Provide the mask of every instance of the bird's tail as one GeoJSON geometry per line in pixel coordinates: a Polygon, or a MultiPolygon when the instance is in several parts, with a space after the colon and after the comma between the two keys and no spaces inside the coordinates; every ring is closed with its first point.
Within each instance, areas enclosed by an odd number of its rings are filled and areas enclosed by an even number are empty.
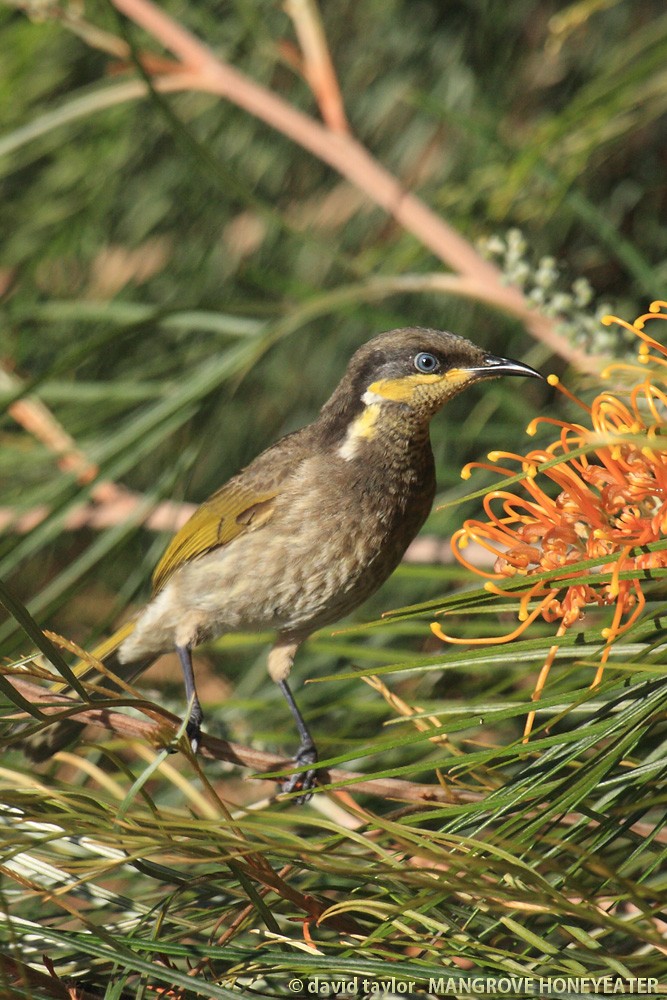
{"type": "MultiPolygon", "coordinates": [[[[37,763],[47,760],[54,754],[75,742],[81,735],[86,725],[73,719],[63,719],[46,726],[38,732],[20,742],[18,746],[31,760],[37,763]]],[[[133,632],[135,622],[131,621],[122,626],[118,630],[92,650],[90,658],[101,662],[121,680],[128,681],[143,671],[151,663],[150,659],[138,662],[121,663],[116,655],[120,644],[133,632]]],[[[78,661],[72,669],[78,677],[89,682],[102,684],[105,688],[121,690],[121,686],[95,668],[94,664],[87,659],[78,661]]],[[[65,683],[53,684],[53,690],[62,693],[69,690],[65,683]]]]}

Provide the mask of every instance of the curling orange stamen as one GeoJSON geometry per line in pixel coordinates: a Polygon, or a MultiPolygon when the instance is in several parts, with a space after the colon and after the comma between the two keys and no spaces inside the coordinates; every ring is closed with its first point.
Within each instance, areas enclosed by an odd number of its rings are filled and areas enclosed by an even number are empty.
{"type": "Polygon", "coordinates": [[[454,644],[487,645],[493,645],[504,644],[511,641],[522,633],[538,616],[542,610],[543,601],[518,628],[506,635],[497,637],[488,638],[469,639],[459,638],[447,635],[443,631],[439,623],[435,622],[430,625],[431,632],[443,641],[454,644]]]}

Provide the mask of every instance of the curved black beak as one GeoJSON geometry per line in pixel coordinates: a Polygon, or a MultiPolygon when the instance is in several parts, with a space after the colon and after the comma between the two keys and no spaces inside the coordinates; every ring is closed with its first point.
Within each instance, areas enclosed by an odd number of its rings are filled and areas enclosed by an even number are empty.
{"type": "Polygon", "coordinates": [[[514,360],[491,355],[486,355],[481,366],[469,369],[470,372],[480,377],[521,376],[528,377],[545,378],[538,371],[523,363],[514,360]]]}

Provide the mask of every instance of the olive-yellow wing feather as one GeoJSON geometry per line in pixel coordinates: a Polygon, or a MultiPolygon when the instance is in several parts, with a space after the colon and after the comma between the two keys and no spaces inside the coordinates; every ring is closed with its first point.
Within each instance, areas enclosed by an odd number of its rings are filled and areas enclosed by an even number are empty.
{"type": "Polygon", "coordinates": [[[153,588],[155,593],[163,587],[171,575],[183,564],[199,557],[211,550],[228,544],[240,535],[266,522],[272,515],[277,492],[267,493],[258,493],[237,480],[232,480],[215,493],[199,507],[174,537],[157,566],[153,575],[153,588]]]}

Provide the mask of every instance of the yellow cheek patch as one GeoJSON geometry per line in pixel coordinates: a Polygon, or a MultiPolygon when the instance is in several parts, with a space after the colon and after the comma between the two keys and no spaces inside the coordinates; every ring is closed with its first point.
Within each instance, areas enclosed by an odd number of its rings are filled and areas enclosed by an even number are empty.
{"type": "Polygon", "coordinates": [[[450,369],[445,373],[444,377],[449,385],[454,387],[466,384],[468,382],[475,377],[475,372],[467,369],[450,369]]]}
{"type": "Polygon", "coordinates": [[[360,442],[372,439],[376,432],[376,425],[381,406],[377,403],[368,403],[362,412],[348,427],[345,439],[339,449],[339,453],[344,459],[349,460],[355,456],[360,442]]]}
{"type": "Polygon", "coordinates": [[[375,435],[375,427],[380,412],[380,408],[378,404],[368,404],[352,424],[348,434],[351,432],[355,438],[369,439],[375,435]]]}
{"type": "Polygon", "coordinates": [[[449,375],[435,374],[424,374],[417,373],[395,379],[382,379],[371,384],[368,389],[368,393],[396,402],[410,402],[418,386],[438,383],[449,375]]]}

